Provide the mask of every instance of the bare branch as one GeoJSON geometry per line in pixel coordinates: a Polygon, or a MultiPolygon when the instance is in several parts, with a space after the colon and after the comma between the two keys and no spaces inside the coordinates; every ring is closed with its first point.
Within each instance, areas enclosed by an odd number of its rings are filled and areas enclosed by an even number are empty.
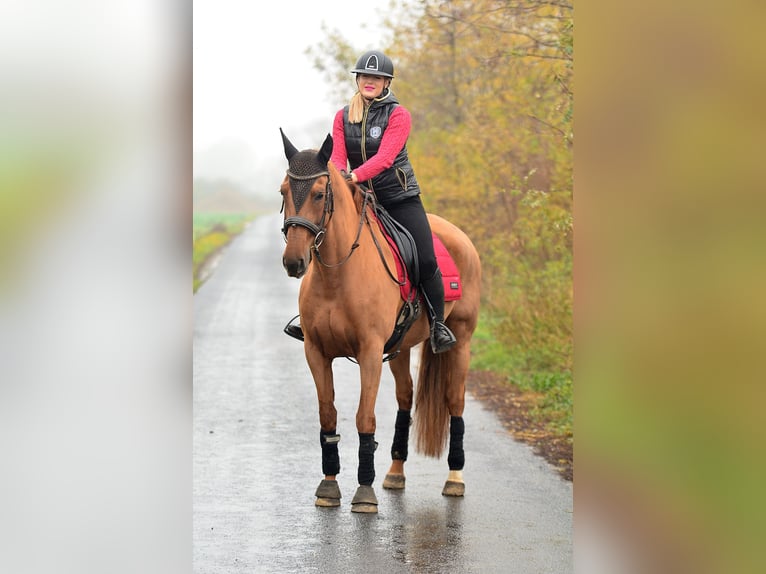
{"type": "Polygon", "coordinates": [[[561,129],[537,117],[527,113],[526,117],[542,124],[562,135],[563,138],[568,138],[567,134],[561,129]]]}

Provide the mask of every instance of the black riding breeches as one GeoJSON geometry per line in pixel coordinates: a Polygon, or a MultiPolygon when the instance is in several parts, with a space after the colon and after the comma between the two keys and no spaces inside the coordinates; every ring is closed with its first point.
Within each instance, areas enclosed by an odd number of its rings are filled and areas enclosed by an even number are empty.
{"type": "Polygon", "coordinates": [[[432,232],[420,196],[416,196],[388,205],[383,205],[389,214],[399,223],[409,231],[416,245],[419,265],[419,274],[421,281],[431,278],[437,270],[437,263],[433,243],[432,232]]]}

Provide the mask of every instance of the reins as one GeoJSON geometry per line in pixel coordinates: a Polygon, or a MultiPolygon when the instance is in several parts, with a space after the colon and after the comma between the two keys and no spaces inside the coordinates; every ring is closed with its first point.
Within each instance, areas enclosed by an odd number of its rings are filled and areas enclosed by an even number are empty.
{"type": "MultiPolygon", "coordinates": [[[[322,265],[328,268],[333,268],[341,266],[347,262],[359,246],[359,241],[366,218],[366,211],[367,197],[365,197],[362,207],[361,214],[357,230],[356,236],[348,254],[338,262],[334,264],[327,264],[322,258],[319,248],[321,241],[318,241],[319,237],[318,234],[312,249],[318,262],[322,265]]],[[[330,191],[329,199],[332,195],[331,186],[328,178],[328,187],[330,191]]],[[[324,227],[321,231],[323,239],[326,230],[324,227]]]]}
{"type": "MultiPolygon", "coordinates": [[[[400,282],[394,275],[386,262],[384,254],[375,234],[371,232],[372,238],[385,269],[387,273],[394,283],[401,287],[405,284],[405,280],[400,282]]],[[[363,207],[363,212],[366,216],[365,206],[369,197],[374,197],[373,193],[361,186],[360,187],[365,199],[363,207]]],[[[397,252],[394,254],[401,259],[401,255],[397,252]]],[[[401,265],[405,268],[403,260],[401,265]]],[[[367,220],[368,225],[371,225],[368,219],[367,220]]]]}

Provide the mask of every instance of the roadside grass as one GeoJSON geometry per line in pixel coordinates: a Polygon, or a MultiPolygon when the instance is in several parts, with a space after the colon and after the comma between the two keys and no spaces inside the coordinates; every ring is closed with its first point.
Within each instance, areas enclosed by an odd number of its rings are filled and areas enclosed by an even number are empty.
{"type": "Polygon", "coordinates": [[[193,213],[193,290],[195,294],[206,278],[201,276],[201,272],[206,264],[215,256],[255,218],[257,214],[249,213],[206,213],[193,213]]]}
{"type": "Polygon", "coordinates": [[[472,341],[472,353],[471,368],[495,372],[501,374],[509,385],[514,385],[525,392],[533,394],[536,398],[536,407],[531,414],[539,420],[545,421],[549,430],[559,436],[571,439],[573,431],[573,381],[571,371],[556,371],[532,370],[527,365],[540,363],[534,360],[535,349],[510,348],[502,343],[494,333],[492,321],[486,314],[482,313],[472,341]]]}

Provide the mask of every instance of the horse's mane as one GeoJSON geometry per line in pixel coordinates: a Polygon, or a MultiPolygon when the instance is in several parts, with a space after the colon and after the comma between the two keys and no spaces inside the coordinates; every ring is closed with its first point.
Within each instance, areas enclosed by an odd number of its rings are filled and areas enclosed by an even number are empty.
{"type": "Polygon", "coordinates": [[[337,188],[337,185],[345,186],[348,190],[354,203],[357,214],[361,214],[364,197],[362,189],[357,183],[350,182],[345,179],[337,168],[332,162],[328,162],[327,166],[333,186],[337,188]],[[336,176],[333,176],[333,172],[335,172],[336,176]]]}
{"type": "Polygon", "coordinates": [[[363,194],[361,187],[357,184],[352,182],[347,184],[351,192],[353,200],[355,204],[356,210],[358,214],[361,214],[364,199],[363,194]]]}

